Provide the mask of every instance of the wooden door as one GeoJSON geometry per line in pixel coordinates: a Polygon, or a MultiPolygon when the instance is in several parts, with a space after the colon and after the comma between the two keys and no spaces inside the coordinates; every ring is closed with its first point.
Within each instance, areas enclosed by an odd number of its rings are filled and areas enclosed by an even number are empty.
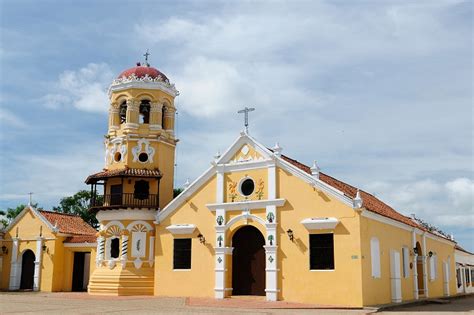
{"type": "Polygon", "coordinates": [[[122,205],[122,185],[120,184],[116,185],[111,185],[110,190],[110,205],[122,205]]]}
{"type": "Polygon", "coordinates": [[[232,239],[232,244],[234,248],[232,259],[232,279],[233,295],[265,295],[265,251],[263,247],[265,243],[265,239],[258,229],[252,226],[245,226],[236,231],[232,239]]]}
{"type": "Polygon", "coordinates": [[[72,284],[72,291],[78,292],[80,291],[84,291],[84,274],[85,258],[85,254],[87,253],[81,252],[75,252],[74,255],[73,271],[72,284]]]}
{"type": "Polygon", "coordinates": [[[33,290],[34,280],[35,259],[35,255],[32,250],[27,250],[23,253],[22,258],[21,277],[20,288],[20,289],[25,290],[33,290]]]}

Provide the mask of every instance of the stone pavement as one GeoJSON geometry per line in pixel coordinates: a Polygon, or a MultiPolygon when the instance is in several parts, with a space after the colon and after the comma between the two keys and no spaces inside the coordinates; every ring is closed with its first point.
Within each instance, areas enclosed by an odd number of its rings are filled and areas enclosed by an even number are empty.
{"type": "MultiPolygon", "coordinates": [[[[0,314],[131,314],[247,314],[345,314],[352,313],[363,314],[372,313],[378,310],[369,308],[360,310],[346,309],[328,309],[324,306],[282,302],[266,302],[262,299],[257,297],[240,297],[222,300],[199,298],[171,297],[123,297],[91,296],[85,293],[54,293],[32,292],[0,292],[0,314]]],[[[423,312],[456,312],[471,312],[474,307],[474,296],[453,300],[450,304],[436,305],[436,304],[405,306],[385,311],[382,314],[405,314],[423,312]]]]}

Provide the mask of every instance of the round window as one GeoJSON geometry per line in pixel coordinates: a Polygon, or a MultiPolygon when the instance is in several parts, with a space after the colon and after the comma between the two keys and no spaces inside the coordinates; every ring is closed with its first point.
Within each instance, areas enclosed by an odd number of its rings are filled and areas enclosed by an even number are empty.
{"type": "Polygon", "coordinates": [[[142,162],[147,162],[148,160],[148,154],[146,153],[140,153],[138,159],[139,157],[139,161],[142,162]]]}
{"type": "Polygon", "coordinates": [[[242,180],[240,187],[240,192],[245,196],[250,196],[254,191],[255,185],[253,180],[249,178],[242,180]]]}
{"type": "Polygon", "coordinates": [[[114,156],[114,160],[117,162],[120,162],[122,157],[120,152],[116,152],[114,156]]]}

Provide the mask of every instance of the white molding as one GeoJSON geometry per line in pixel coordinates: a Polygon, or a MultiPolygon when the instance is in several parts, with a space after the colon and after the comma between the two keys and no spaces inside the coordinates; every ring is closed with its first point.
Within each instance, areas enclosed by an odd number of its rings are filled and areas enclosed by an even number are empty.
{"type": "Polygon", "coordinates": [[[18,223],[27,212],[31,210],[32,213],[42,222],[52,231],[50,232],[56,233],[58,232],[57,228],[54,227],[46,218],[42,216],[40,212],[30,205],[28,205],[21,211],[19,215],[17,215],[15,219],[4,229],[5,233],[9,232],[12,227],[18,223]]]}
{"type": "Polygon", "coordinates": [[[251,219],[259,223],[264,227],[266,222],[261,218],[255,215],[249,213],[247,214],[242,214],[232,218],[232,219],[228,221],[228,222],[225,226],[225,230],[229,229],[233,224],[241,220],[241,219],[248,220],[246,219],[251,219]]]}
{"type": "Polygon", "coordinates": [[[113,92],[115,92],[133,88],[140,89],[160,90],[167,93],[173,97],[176,97],[180,93],[175,89],[174,85],[168,85],[164,82],[156,82],[134,81],[127,82],[123,82],[112,84],[109,88],[108,92],[109,98],[113,92]]]}
{"type": "Polygon", "coordinates": [[[100,210],[96,215],[97,220],[101,222],[102,221],[117,220],[146,220],[150,221],[155,219],[156,210],[150,209],[141,209],[133,210],[121,209],[116,210],[100,210]]]}
{"type": "Polygon", "coordinates": [[[232,210],[255,209],[262,209],[268,206],[275,206],[279,207],[284,205],[287,199],[279,199],[267,200],[251,200],[234,202],[226,203],[222,203],[206,204],[206,206],[209,210],[214,211],[218,209],[232,210]]]}
{"type": "Polygon", "coordinates": [[[334,229],[340,221],[336,218],[334,217],[330,217],[326,218],[307,218],[301,221],[300,223],[304,225],[307,230],[315,230],[330,229],[334,229]]]}
{"type": "Polygon", "coordinates": [[[92,247],[92,248],[97,246],[97,244],[96,242],[92,243],[82,242],[84,243],[69,243],[65,242],[64,245],[64,247],[71,248],[88,247],[92,247]]]}
{"type": "Polygon", "coordinates": [[[111,221],[106,224],[103,229],[105,231],[107,231],[109,227],[113,226],[117,226],[120,227],[121,230],[124,230],[125,228],[122,222],[121,222],[117,220],[113,220],[115,221],[111,221]]]}
{"type": "Polygon", "coordinates": [[[181,235],[188,234],[192,234],[196,228],[197,227],[193,224],[174,224],[167,227],[166,228],[168,231],[175,235],[181,235]]]}
{"type": "MultiPolygon", "coordinates": [[[[148,231],[152,231],[153,229],[153,228],[148,222],[141,220],[137,220],[128,224],[126,228],[127,230],[131,231],[132,228],[136,225],[140,224],[144,225],[147,229],[148,231]]],[[[153,217],[154,218],[150,220],[152,220],[155,218],[153,217]]]]}
{"type": "Polygon", "coordinates": [[[254,160],[236,163],[218,164],[219,166],[223,166],[224,172],[233,172],[251,170],[257,169],[266,168],[270,165],[275,165],[275,164],[274,160],[270,159],[265,159],[261,160],[254,160]]]}

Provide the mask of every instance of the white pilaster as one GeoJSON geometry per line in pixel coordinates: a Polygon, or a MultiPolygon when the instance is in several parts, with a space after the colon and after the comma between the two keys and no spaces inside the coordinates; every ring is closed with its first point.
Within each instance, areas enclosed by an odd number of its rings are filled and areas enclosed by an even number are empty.
{"type": "Polygon", "coordinates": [[[22,270],[17,267],[19,267],[18,260],[18,255],[19,239],[14,237],[12,245],[11,262],[10,280],[9,285],[9,290],[18,290],[20,286],[20,278],[19,271],[21,271],[22,270]]]}
{"type": "Polygon", "coordinates": [[[266,255],[266,290],[265,288],[266,296],[266,301],[277,301],[278,297],[277,278],[278,274],[277,263],[278,259],[277,258],[277,252],[278,248],[275,244],[274,246],[268,245],[264,246],[266,255]]]}
{"type": "Polygon", "coordinates": [[[122,268],[125,268],[126,266],[127,261],[128,257],[128,242],[129,236],[127,235],[122,235],[121,238],[122,243],[121,250],[121,262],[122,268]]]}
{"type": "Polygon", "coordinates": [[[423,257],[422,255],[423,263],[423,274],[424,290],[425,298],[428,298],[429,296],[428,283],[428,271],[427,273],[428,268],[427,264],[426,241],[426,232],[422,234],[422,243],[423,257]]]}
{"type": "Polygon", "coordinates": [[[39,291],[40,287],[41,275],[41,267],[43,251],[42,249],[43,243],[43,238],[38,236],[36,244],[35,263],[33,289],[35,291],[39,291]]]}
{"type": "Polygon", "coordinates": [[[447,262],[443,262],[443,292],[444,296],[450,296],[449,284],[450,280],[449,269],[449,258],[447,262]]]}
{"type": "Polygon", "coordinates": [[[233,249],[232,247],[215,247],[215,260],[216,258],[215,265],[215,298],[220,299],[225,298],[225,294],[226,290],[225,283],[227,268],[226,269],[227,263],[227,259],[226,254],[231,254],[233,249]]]}
{"type": "Polygon", "coordinates": [[[105,239],[103,236],[99,236],[97,239],[97,254],[96,263],[98,267],[101,265],[104,259],[105,249],[105,239]]]}
{"type": "Polygon", "coordinates": [[[155,236],[150,236],[149,241],[149,255],[148,260],[150,268],[151,267],[153,267],[154,261],[154,248],[155,236]]]}
{"type": "MultiPolygon", "coordinates": [[[[418,282],[417,263],[417,254],[414,253],[413,258],[413,295],[415,300],[419,299],[418,286],[418,282]]],[[[414,229],[412,232],[412,252],[416,245],[416,233],[414,229]]]]}

